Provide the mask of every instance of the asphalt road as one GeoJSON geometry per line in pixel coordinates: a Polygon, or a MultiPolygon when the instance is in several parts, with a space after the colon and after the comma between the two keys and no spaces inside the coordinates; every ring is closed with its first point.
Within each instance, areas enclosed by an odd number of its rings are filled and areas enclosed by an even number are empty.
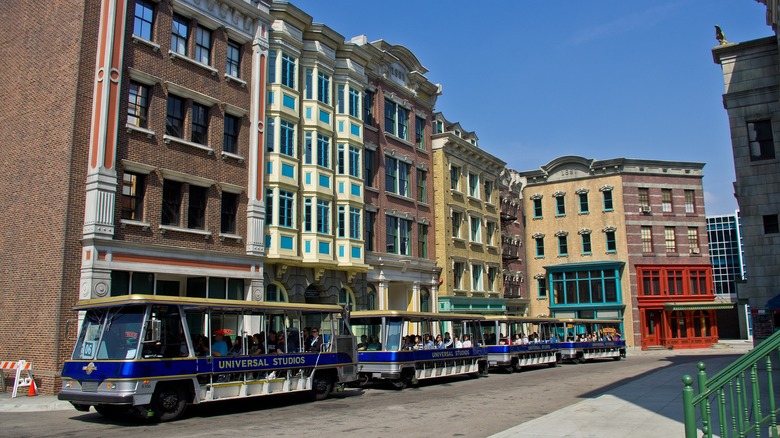
{"type": "Polygon", "coordinates": [[[95,437],[99,436],[230,437],[272,436],[309,437],[439,437],[450,436],[483,437],[496,433],[590,397],[594,397],[633,378],[672,364],[690,363],[691,370],[695,370],[695,363],[702,358],[696,355],[680,355],[670,352],[644,352],[620,361],[609,360],[576,365],[566,364],[553,368],[544,367],[512,374],[497,372],[481,378],[459,377],[423,382],[417,387],[400,391],[387,386],[375,386],[364,389],[350,389],[321,402],[310,402],[306,396],[288,395],[204,404],[189,407],[182,420],[169,423],[150,423],[109,420],[94,412],[58,411],[31,413],[0,413],[0,437],[95,437]]]}

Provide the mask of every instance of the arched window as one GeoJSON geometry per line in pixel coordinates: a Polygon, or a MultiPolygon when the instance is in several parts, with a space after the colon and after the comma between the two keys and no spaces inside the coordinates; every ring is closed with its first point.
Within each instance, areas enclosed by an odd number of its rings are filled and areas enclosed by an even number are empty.
{"type": "Polygon", "coordinates": [[[377,294],[374,285],[368,285],[367,300],[366,306],[366,310],[377,310],[377,294]]]}
{"type": "Polygon", "coordinates": [[[430,293],[427,288],[422,287],[420,291],[420,305],[419,307],[421,312],[431,312],[431,305],[430,301],[431,301],[430,293]]]}
{"type": "Polygon", "coordinates": [[[276,283],[271,283],[266,286],[265,301],[270,302],[287,302],[288,300],[287,294],[283,287],[276,283]]]}
{"type": "Polygon", "coordinates": [[[339,292],[339,305],[344,306],[348,306],[348,308],[351,312],[354,308],[355,300],[354,295],[351,290],[345,288],[341,288],[339,292]]]}

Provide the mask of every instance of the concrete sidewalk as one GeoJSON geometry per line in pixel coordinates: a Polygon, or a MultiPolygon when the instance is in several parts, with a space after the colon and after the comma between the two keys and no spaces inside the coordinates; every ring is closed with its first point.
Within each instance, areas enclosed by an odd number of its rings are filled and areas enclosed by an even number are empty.
{"type": "MultiPolygon", "coordinates": [[[[525,438],[544,437],[612,437],[651,438],[684,436],[682,393],[682,376],[686,374],[696,377],[696,362],[677,365],[668,366],[635,379],[624,385],[608,390],[603,394],[582,401],[493,435],[491,438],[521,437],[525,438]]],[[[719,355],[746,354],[752,347],[752,343],[744,341],[727,342],[716,349],[679,351],[676,355],[696,356],[705,363],[708,376],[713,375],[736,360],[735,356],[725,357],[719,355]]],[[[670,354],[669,352],[641,352],[636,354],[670,354]]]]}

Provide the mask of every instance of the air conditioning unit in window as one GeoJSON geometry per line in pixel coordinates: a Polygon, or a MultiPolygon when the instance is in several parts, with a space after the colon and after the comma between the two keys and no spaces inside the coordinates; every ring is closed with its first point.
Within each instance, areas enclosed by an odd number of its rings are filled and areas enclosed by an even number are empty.
{"type": "Polygon", "coordinates": [[[690,248],[690,253],[693,254],[699,254],[700,252],[700,248],[696,247],[692,247],[694,248],[690,248]]]}
{"type": "Polygon", "coordinates": [[[651,212],[651,207],[649,206],[641,206],[640,208],[640,212],[646,214],[650,214],[651,212]]]}

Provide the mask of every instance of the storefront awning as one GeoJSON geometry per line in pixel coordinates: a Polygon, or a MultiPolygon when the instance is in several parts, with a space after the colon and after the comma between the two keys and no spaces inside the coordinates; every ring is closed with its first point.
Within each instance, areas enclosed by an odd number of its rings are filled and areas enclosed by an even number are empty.
{"type": "Polygon", "coordinates": [[[735,303],[719,301],[717,302],[670,302],[664,303],[664,309],[669,311],[700,310],[722,310],[734,308],[735,303]]]}

